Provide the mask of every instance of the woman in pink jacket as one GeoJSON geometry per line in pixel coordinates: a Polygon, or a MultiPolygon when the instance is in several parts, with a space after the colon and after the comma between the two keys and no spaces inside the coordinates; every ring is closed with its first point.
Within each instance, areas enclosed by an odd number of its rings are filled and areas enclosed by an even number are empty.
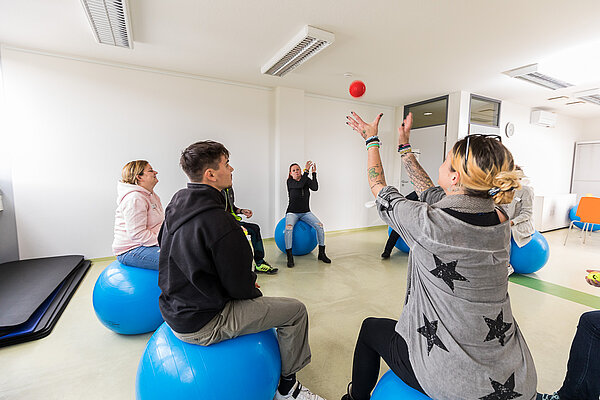
{"type": "Polygon", "coordinates": [[[126,265],[143,268],[158,270],[159,256],[159,250],[157,237],[164,218],[164,211],[159,197],[153,190],[158,182],[156,176],[158,172],[153,170],[150,164],[144,160],[136,160],[128,163],[123,167],[122,178],[117,187],[118,194],[115,218],[113,249],[118,261],[126,265]]]}

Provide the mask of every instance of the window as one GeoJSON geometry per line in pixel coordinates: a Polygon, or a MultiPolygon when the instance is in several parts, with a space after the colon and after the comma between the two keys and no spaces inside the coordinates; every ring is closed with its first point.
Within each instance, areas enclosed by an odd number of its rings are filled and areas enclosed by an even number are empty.
{"type": "Polygon", "coordinates": [[[412,129],[441,125],[445,125],[447,121],[447,114],[448,96],[445,96],[436,98],[408,105],[404,107],[404,117],[405,119],[409,112],[413,112],[413,122],[412,129]]]}
{"type": "Polygon", "coordinates": [[[470,102],[470,124],[482,125],[492,127],[499,127],[500,101],[475,95],[471,95],[470,102]]]}

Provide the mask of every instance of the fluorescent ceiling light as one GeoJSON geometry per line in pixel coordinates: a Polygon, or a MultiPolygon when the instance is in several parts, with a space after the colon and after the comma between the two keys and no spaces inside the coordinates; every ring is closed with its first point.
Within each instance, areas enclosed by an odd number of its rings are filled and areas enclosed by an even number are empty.
{"type": "Polygon", "coordinates": [[[554,90],[572,86],[574,85],[540,72],[538,64],[531,64],[526,66],[507,71],[503,73],[514,78],[520,79],[554,90]]]}
{"type": "Polygon", "coordinates": [[[130,30],[130,23],[128,11],[128,0],[81,0],[93,33],[97,42],[103,44],[132,49],[133,47],[130,30]]]}
{"type": "Polygon", "coordinates": [[[430,116],[434,113],[430,112],[424,112],[423,115],[426,116],[430,116]]]}
{"type": "Polygon", "coordinates": [[[269,75],[281,77],[299,66],[320,52],[334,42],[335,38],[334,34],[311,26],[306,25],[298,34],[272,57],[261,69],[261,73],[269,75]]]}
{"type": "Polygon", "coordinates": [[[600,88],[595,88],[597,89],[593,89],[574,93],[574,97],[577,99],[583,100],[593,104],[600,105],[600,88]]]}

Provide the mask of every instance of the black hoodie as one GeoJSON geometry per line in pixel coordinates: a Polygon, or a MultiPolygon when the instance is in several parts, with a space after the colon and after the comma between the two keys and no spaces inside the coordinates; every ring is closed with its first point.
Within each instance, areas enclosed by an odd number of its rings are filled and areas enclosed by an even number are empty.
{"type": "Polygon", "coordinates": [[[159,285],[162,291],[159,300],[160,310],[165,320],[171,328],[180,333],[191,333],[199,330],[225,307],[226,302],[235,299],[251,299],[263,295],[255,286],[256,275],[252,270],[252,262],[253,258],[251,248],[240,226],[230,213],[225,211],[225,199],[220,191],[208,185],[188,182],[187,188],[176,192],[165,211],[165,219],[158,237],[160,247],[159,270],[159,285]]]}

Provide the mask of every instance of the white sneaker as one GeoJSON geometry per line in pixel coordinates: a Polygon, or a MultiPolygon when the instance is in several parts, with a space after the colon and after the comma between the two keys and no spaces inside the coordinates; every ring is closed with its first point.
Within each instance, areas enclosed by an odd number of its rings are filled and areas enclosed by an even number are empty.
{"type": "Polygon", "coordinates": [[[300,382],[296,381],[295,384],[287,395],[281,395],[277,389],[273,400],[283,400],[287,399],[291,400],[295,399],[296,400],[325,400],[325,399],[316,394],[312,393],[309,389],[303,386],[300,382]]]}
{"type": "Polygon", "coordinates": [[[514,272],[514,267],[513,269],[512,265],[508,264],[508,272],[507,270],[508,276],[509,276],[513,274],[514,272]]]}

